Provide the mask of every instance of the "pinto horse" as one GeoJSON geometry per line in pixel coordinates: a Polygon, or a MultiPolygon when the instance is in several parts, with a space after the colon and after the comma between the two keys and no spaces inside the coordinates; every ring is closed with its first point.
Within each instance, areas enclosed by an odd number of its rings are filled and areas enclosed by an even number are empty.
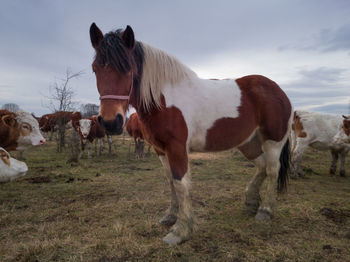
{"type": "Polygon", "coordinates": [[[134,33],[130,26],[104,35],[94,22],[90,28],[90,39],[96,53],[92,68],[95,73],[101,106],[98,120],[109,133],[122,134],[126,114],[129,104],[135,108],[149,135],[149,141],[155,149],[162,163],[171,188],[171,205],[164,217],[160,220],[161,224],[172,226],[171,230],[163,239],[166,243],[174,245],[189,239],[194,226],[190,196],[190,170],[188,154],[190,150],[203,151],[217,151],[238,148],[246,158],[252,161],[257,167],[256,174],[246,189],[246,209],[253,214],[258,221],[272,218],[276,195],[275,188],[282,192],[286,187],[289,158],[289,146],[288,138],[291,127],[292,116],[292,106],[287,96],[276,83],[263,76],[257,75],[246,76],[235,80],[202,80],[190,69],[171,56],[160,50],[135,40],[134,33]],[[266,178],[268,187],[264,196],[260,198],[259,189],[266,178]]]}

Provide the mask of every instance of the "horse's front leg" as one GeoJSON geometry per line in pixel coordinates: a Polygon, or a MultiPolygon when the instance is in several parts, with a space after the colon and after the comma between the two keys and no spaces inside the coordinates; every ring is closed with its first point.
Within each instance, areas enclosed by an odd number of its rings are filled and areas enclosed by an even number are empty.
{"type": "Polygon", "coordinates": [[[173,179],[168,159],[165,155],[159,155],[159,158],[164,168],[165,174],[166,177],[170,185],[171,193],[171,204],[166,213],[159,221],[159,223],[167,226],[171,226],[175,224],[177,219],[178,207],[179,207],[174,185],[173,179]]]}
{"type": "Polygon", "coordinates": [[[169,150],[165,153],[168,159],[171,172],[173,180],[173,184],[179,207],[177,218],[176,222],[171,229],[171,232],[166,235],[163,239],[163,241],[171,245],[175,245],[180,243],[190,238],[193,231],[194,222],[193,221],[192,208],[189,191],[190,187],[190,182],[191,178],[188,160],[188,154],[186,149],[186,145],[183,145],[179,143],[175,143],[170,145],[169,150]]]}

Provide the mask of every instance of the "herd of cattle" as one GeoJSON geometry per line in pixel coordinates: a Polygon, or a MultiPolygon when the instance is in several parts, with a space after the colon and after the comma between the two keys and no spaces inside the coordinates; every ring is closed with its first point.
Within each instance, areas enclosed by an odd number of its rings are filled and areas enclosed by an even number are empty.
{"type": "MultiPolygon", "coordinates": [[[[0,110],[0,116],[1,120],[0,125],[0,182],[6,182],[11,181],[18,177],[25,175],[28,169],[27,164],[11,157],[8,151],[23,151],[33,146],[43,145],[46,141],[41,132],[53,134],[59,124],[73,127],[73,130],[79,133],[81,144],[81,156],[86,144],[89,144],[89,148],[88,157],[90,157],[91,144],[96,138],[99,142],[99,155],[101,155],[103,140],[106,135],[109,146],[109,153],[111,153],[111,147],[112,139],[99,124],[96,116],[83,118],[80,112],[58,112],[51,114],[47,114],[37,118],[31,114],[23,111],[13,112],[6,110],[0,110]]],[[[344,169],[345,158],[350,148],[350,117],[302,111],[295,111],[293,120],[292,129],[290,136],[292,157],[291,160],[291,177],[303,176],[303,171],[301,167],[301,162],[302,156],[308,146],[320,150],[331,150],[332,162],[330,170],[330,174],[335,174],[337,166],[338,158],[340,155],[340,176],[345,176],[345,167],[344,169]]],[[[126,125],[126,131],[135,139],[135,147],[144,141],[149,141],[150,136],[144,128],[136,113],[133,113],[130,117],[126,125]]]]}

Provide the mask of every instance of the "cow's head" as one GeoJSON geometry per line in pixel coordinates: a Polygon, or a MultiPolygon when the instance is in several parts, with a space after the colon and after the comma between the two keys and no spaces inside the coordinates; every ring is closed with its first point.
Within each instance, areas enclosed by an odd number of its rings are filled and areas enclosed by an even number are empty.
{"type": "Polygon", "coordinates": [[[28,147],[41,145],[45,143],[45,139],[42,135],[39,128],[39,124],[38,122],[30,113],[22,111],[18,111],[16,119],[19,124],[20,135],[18,141],[18,145],[16,149],[17,150],[21,151],[27,149],[28,147]]]}
{"type": "Polygon", "coordinates": [[[92,120],[88,119],[83,119],[79,120],[79,127],[80,133],[83,139],[86,139],[88,136],[90,132],[91,128],[94,123],[92,120]]]}
{"type": "Polygon", "coordinates": [[[343,122],[338,132],[334,138],[334,142],[337,144],[349,144],[350,147],[350,116],[344,116],[343,114],[343,122]]]}
{"type": "Polygon", "coordinates": [[[15,159],[11,157],[7,151],[1,147],[0,148],[0,182],[6,182],[11,181],[18,177],[23,176],[25,175],[28,169],[27,165],[23,162],[15,159]]]}

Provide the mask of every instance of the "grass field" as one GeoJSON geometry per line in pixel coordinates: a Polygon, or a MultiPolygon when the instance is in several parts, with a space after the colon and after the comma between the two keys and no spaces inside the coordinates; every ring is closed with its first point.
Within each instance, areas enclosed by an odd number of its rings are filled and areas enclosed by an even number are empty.
{"type": "MultiPolygon", "coordinates": [[[[114,137],[117,152],[110,156],[104,151],[103,156],[90,159],[83,158],[79,165],[66,164],[67,154],[57,154],[53,142],[24,153],[30,170],[26,176],[10,183],[0,184],[0,261],[191,261],[350,261],[350,178],[328,175],[331,158],[329,152],[308,151],[303,162],[307,178],[290,181],[288,192],[279,196],[273,221],[259,222],[244,212],[244,190],[256,169],[239,154],[229,151],[218,153],[192,153],[191,157],[193,185],[192,196],[197,229],[191,239],[179,246],[171,247],[161,241],[169,230],[156,222],[162,217],[170,202],[170,192],[160,162],[155,154],[141,160],[128,157],[130,139],[123,144],[121,138],[114,137]]],[[[350,175],[350,160],[348,156],[346,167],[350,175]]]]}

